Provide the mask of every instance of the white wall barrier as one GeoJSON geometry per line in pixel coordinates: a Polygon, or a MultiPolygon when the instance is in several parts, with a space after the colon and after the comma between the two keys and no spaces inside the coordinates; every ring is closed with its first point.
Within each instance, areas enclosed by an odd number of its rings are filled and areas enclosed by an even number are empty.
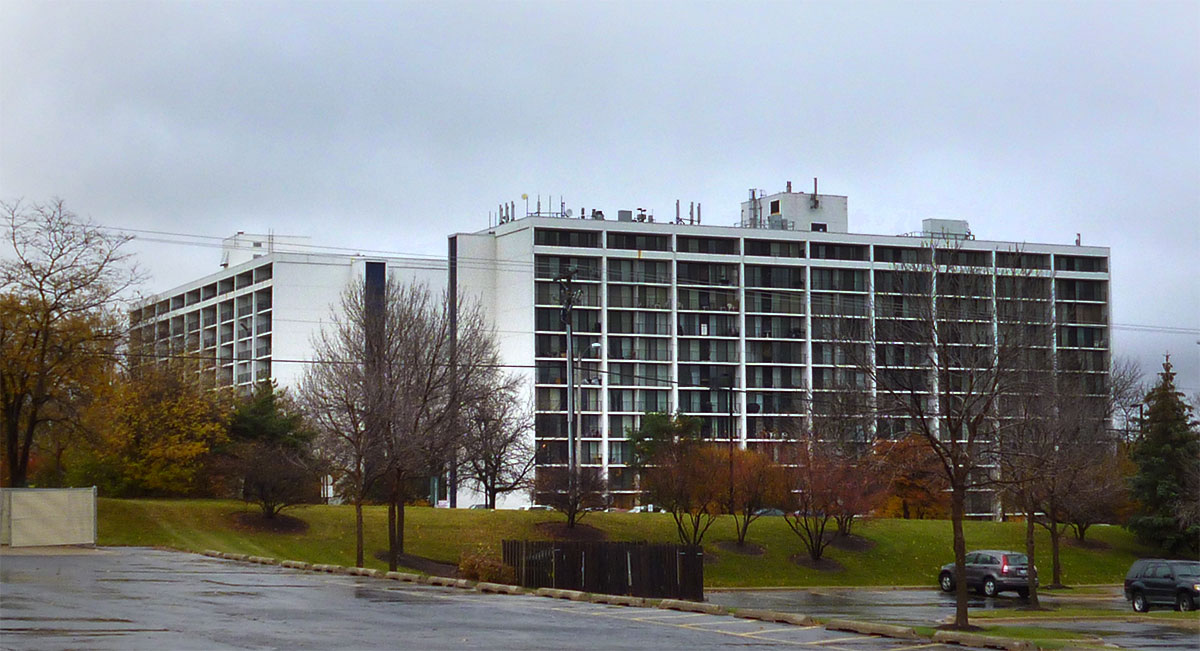
{"type": "Polygon", "coordinates": [[[96,506],[96,487],[88,488],[44,489],[10,488],[0,489],[0,543],[14,547],[60,545],[95,544],[97,527],[96,506]]]}

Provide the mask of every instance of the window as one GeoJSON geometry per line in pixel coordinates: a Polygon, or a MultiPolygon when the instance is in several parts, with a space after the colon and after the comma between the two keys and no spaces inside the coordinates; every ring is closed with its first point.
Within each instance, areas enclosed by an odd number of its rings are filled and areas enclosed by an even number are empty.
{"type": "Polygon", "coordinates": [[[810,245],[810,257],[814,258],[825,259],[863,261],[867,259],[867,248],[865,245],[831,244],[814,243],[810,245]]]}
{"type": "Polygon", "coordinates": [[[692,237],[680,236],[678,240],[678,252],[722,254],[737,254],[739,248],[737,239],[692,237]]]}
{"type": "Polygon", "coordinates": [[[928,249],[908,247],[895,247],[875,246],[875,261],[911,264],[924,264],[929,262],[930,258],[930,253],[928,249]]]}
{"type": "Polygon", "coordinates": [[[775,215],[780,214],[780,200],[770,200],[770,214],[775,215]]]}
{"type": "Polygon", "coordinates": [[[562,229],[546,229],[540,228],[535,230],[535,244],[547,246],[582,247],[599,248],[598,232],[562,229]]]}
{"type": "Polygon", "coordinates": [[[745,255],[759,256],[805,258],[804,242],[794,242],[746,239],[745,244],[745,255]]]}
{"type": "Polygon", "coordinates": [[[621,249],[663,251],[670,251],[670,235],[664,235],[626,233],[608,233],[607,248],[614,249],[621,249]]]}
{"type": "Polygon", "coordinates": [[[811,222],[811,232],[827,232],[827,224],[825,223],[811,222]]]}

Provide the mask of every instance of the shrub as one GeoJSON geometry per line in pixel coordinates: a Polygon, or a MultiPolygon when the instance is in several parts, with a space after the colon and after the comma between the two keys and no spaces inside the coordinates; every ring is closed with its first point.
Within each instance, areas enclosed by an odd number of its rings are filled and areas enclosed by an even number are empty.
{"type": "Polygon", "coordinates": [[[516,577],[514,569],[504,564],[501,560],[482,546],[473,551],[466,552],[461,555],[458,569],[461,577],[470,580],[496,583],[515,584],[516,577]]]}

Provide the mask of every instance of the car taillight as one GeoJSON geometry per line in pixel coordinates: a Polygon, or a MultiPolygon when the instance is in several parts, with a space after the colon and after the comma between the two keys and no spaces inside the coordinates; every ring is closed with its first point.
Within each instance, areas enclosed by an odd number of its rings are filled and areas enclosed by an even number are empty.
{"type": "Polygon", "coordinates": [[[1007,574],[1009,570],[1009,568],[1007,564],[1007,556],[1003,557],[1002,563],[1001,574],[1007,574]]]}

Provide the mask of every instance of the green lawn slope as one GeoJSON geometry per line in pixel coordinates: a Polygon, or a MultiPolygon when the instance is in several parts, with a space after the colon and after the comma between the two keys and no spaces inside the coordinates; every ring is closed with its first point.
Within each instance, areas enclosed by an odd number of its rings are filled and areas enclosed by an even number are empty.
{"type": "MultiPolygon", "coordinates": [[[[939,520],[871,520],[856,525],[855,534],[867,542],[854,552],[830,546],[824,555],[841,569],[815,570],[796,563],[793,558],[804,550],[782,517],[762,517],[751,526],[748,541],[761,548],[760,553],[739,553],[720,543],[734,539],[733,523],[724,516],[714,524],[706,538],[705,584],[710,587],[933,585],[938,567],[952,559],[950,522],[939,520]]],[[[234,515],[256,511],[240,502],[213,500],[130,500],[100,499],[99,504],[99,545],[161,546],[193,551],[214,550],[351,566],[354,561],[354,512],[350,506],[303,506],[284,512],[307,523],[307,530],[295,533],[270,533],[239,525],[234,515]]],[[[498,555],[502,538],[547,539],[538,523],[561,522],[563,517],[553,512],[412,508],[407,509],[406,552],[444,562],[457,563],[461,554],[483,547],[498,555]]],[[[1102,526],[1090,529],[1088,547],[1067,543],[1062,549],[1063,579],[1069,585],[1120,583],[1132,560],[1155,552],[1138,545],[1123,528],[1102,526]]],[[[676,541],[673,519],[665,514],[592,513],[582,523],[603,530],[609,540],[676,541]]],[[[1023,549],[1024,527],[1022,523],[966,522],[965,527],[968,548],[1023,549]]],[[[383,569],[386,565],[372,556],[386,547],[386,508],[365,508],[367,566],[383,569]]],[[[1048,536],[1038,528],[1038,564],[1045,582],[1049,579],[1050,561],[1048,536]]]]}

